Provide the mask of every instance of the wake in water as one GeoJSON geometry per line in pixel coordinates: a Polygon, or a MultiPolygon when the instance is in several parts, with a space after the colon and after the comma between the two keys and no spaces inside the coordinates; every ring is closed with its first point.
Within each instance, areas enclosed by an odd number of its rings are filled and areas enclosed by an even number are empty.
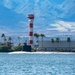
{"type": "Polygon", "coordinates": [[[32,52],[20,51],[16,51],[14,52],[10,52],[7,54],[75,54],[74,52],[32,52]]]}

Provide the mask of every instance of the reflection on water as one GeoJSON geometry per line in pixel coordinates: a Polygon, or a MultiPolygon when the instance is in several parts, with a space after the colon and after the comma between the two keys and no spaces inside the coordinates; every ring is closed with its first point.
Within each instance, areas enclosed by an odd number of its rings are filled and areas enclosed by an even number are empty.
{"type": "Polygon", "coordinates": [[[75,75],[75,55],[73,54],[61,54],[63,55],[59,54],[0,54],[0,75],[75,75]]]}

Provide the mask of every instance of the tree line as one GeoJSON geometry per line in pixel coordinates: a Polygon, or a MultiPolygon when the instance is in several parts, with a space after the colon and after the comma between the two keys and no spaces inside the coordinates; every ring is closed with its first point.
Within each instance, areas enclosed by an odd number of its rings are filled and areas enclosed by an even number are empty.
{"type": "MultiPolygon", "coordinates": [[[[2,48],[3,51],[8,51],[6,50],[11,51],[15,51],[22,50],[21,37],[19,36],[17,37],[18,39],[19,44],[15,47],[12,49],[12,44],[15,44],[13,43],[12,43],[12,39],[13,41],[12,37],[8,37],[7,39],[4,33],[1,35],[1,37],[3,41],[1,45],[0,46],[0,52],[2,48]],[[6,44],[7,44],[7,45],[6,46],[6,44]]],[[[44,37],[47,37],[43,34],[34,33],[34,37],[36,38],[36,42],[38,43],[37,47],[39,47],[39,37],[41,37],[41,38],[42,44],[41,42],[42,46],[43,49],[43,46],[44,37]]],[[[52,37],[51,41],[52,43],[57,42],[59,43],[60,42],[60,38],[58,36],[55,41],[52,37]]],[[[70,49],[70,44],[71,40],[69,36],[67,39],[67,42],[69,43],[69,47],[70,49]]]]}
{"type": "MultiPolygon", "coordinates": [[[[41,43],[42,41],[42,45],[41,45],[43,49],[43,40],[44,42],[43,38],[46,36],[44,34],[40,34],[36,33],[33,35],[36,37],[37,41],[35,42],[38,42],[38,46],[36,47],[39,47],[39,39],[40,35],[42,38],[41,43]]],[[[60,42],[60,38],[58,37],[56,37],[56,39],[51,38],[51,40],[49,40],[53,43],[55,42],[59,43],[60,42]]],[[[70,51],[70,46],[71,38],[69,37],[68,36],[66,41],[69,43],[69,49],[70,51]]]]}

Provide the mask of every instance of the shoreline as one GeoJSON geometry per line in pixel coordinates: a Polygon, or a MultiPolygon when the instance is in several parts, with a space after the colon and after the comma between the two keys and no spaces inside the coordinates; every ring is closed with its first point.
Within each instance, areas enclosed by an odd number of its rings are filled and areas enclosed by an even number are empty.
{"type": "Polygon", "coordinates": [[[30,52],[20,51],[17,51],[13,52],[8,52],[8,54],[75,54],[75,52],[41,52],[43,51],[39,52],[30,52]]]}

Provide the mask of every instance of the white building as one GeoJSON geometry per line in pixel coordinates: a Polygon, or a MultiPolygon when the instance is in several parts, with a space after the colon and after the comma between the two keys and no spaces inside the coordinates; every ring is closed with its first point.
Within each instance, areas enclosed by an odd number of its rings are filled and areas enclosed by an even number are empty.
{"type": "Polygon", "coordinates": [[[66,51],[73,50],[75,47],[75,41],[69,41],[71,42],[63,41],[56,42],[46,41],[42,41],[44,42],[40,41],[39,44],[39,49],[37,50],[46,50],[50,51],[48,50],[52,51],[59,50],[57,51],[61,50],[65,51],[66,49],[66,51]]]}

